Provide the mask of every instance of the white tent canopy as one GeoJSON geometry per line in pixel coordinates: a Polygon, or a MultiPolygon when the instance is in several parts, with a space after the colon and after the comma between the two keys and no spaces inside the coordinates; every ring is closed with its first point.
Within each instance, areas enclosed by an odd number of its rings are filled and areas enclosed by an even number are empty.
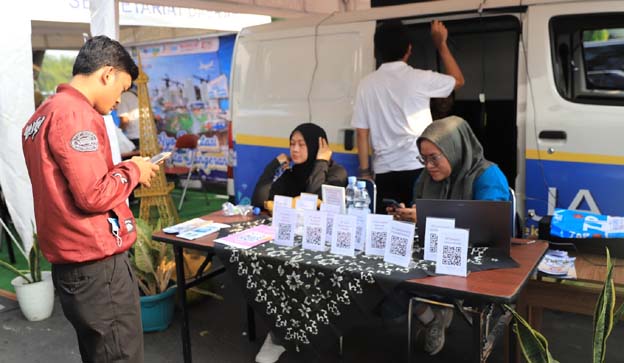
{"type": "Polygon", "coordinates": [[[58,0],[24,0],[15,4],[19,9],[3,12],[0,16],[0,31],[6,35],[0,38],[0,130],[0,184],[12,219],[27,251],[32,244],[34,217],[31,183],[26,169],[21,146],[21,129],[34,111],[32,72],[32,50],[55,49],[79,49],[83,42],[83,33],[112,35],[126,45],[138,44],[176,38],[204,35],[212,31],[237,31],[244,27],[270,21],[269,16],[284,18],[370,8],[370,0],[145,0],[134,3],[126,3],[115,0],[58,0]]]}

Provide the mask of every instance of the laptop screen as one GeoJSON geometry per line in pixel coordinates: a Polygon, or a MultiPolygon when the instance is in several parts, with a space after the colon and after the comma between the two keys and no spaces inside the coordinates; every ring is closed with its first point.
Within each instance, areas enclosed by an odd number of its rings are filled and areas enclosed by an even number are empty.
{"type": "Polygon", "coordinates": [[[427,217],[448,218],[455,218],[455,227],[469,229],[469,245],[477,247],[482,246],[501,248],[509,255],[510,244],[512,233],[512,212],[511,202],[497,201],[465,200],[421,199],[416,200],[418,235],[420,244],[424,244],[424,236],[427,217]]]}

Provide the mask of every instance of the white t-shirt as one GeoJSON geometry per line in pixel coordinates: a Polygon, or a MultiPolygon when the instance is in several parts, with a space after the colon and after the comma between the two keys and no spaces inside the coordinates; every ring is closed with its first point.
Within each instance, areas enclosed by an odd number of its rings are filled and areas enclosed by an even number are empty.
{"type": "Polygon", "coordinates": [[[420,169],[424,166],[416,159],[419,154],[416,142],[421,133],[432,121],[429,103],[431,97],[448,97],[455,87],[455,79],[451,76],[435,72],[422,70],[413,68],[402,61],[383,63],[379,69],[363,78],[358,87],[351,125],[356,128],[369,129],[372,147],[374,153],[372,166],[375,173],[384,173],[392,171],[399,171],[420,169]]]}
{"type": "Polygon", "coordinates": [[[121,99],[119,104],[117,110],[119,117],[126,116],[129,120],[128,125],[124,131],[126,135],[129,139],[139,139],[140,137],[139,110],[138,99],[136,95],[132,92],[126,91],[121,94],[121,99]]]}

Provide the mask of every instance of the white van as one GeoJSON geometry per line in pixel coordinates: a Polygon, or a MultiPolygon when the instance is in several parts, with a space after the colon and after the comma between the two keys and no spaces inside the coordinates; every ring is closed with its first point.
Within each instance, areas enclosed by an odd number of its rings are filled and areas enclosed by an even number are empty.
{"type": "Polygon", "coordinates": [[[258,177],[269,160],[287,149],[289,133],[299,123],[313,121],[326,129],[336,159],[355,175],[358,165],[350,123],[356,90],[360,79],[377,68],[373,53],[373,35],[377,24],[389,19],[400,19],[410,28],[414,47],[409,63],[416,68],[440,70],[441,65],[431,41],[429,23],[433,18],[443,20],[449,30],[449,45],[464,73],[467,84],[457,92],[454,112],[468,121],[484,146],[486,157],[499,165],[516,191],[519,209],[527,220],[527,233],[535,226],[534,219],[553,212],[554,207],[588,210],[605,214],[624,215],[624,72],[624,1],[498,0],[457,0],[424,2],[284,21],[245,29],[238,34],[232,66],[231,105],[237,163],[234,172],[236,197],[239,202],[248,201],[258,177]]]}

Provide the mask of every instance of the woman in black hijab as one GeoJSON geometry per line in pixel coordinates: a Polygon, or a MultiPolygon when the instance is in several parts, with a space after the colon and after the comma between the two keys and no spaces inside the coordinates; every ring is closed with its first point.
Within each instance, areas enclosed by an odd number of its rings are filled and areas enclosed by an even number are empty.
{"type": "Polygon", "coordinates": [[[326,184],[338,186],[346,186],[347,174],[346,170],[331,159],[332,152],[328,145],[327,136],[324,130],[319,126],[312,123],[305,123],[298,126],[290,133],[290,156],[282,153],[270,162],[265,168],[256,185],[252,199],[252,204],[262,208],[266,200],[273,200],[275,195],[281,195],[295,197],[303,192],[321,195],[321,185],[326,184]],[[290,166],[292,160],[293,167],[290,166]]]}

